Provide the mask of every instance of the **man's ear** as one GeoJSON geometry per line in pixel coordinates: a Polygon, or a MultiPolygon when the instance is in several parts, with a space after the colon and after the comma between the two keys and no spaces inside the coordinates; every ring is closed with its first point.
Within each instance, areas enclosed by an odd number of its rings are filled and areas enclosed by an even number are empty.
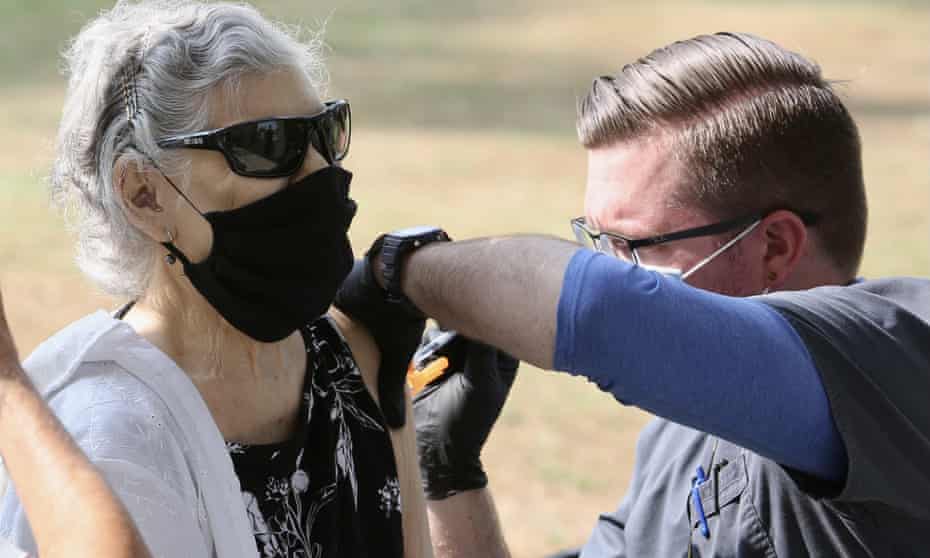
{"type": "Polygon", "coordinates": [[[167,216],[164,208],[167,197],[163,180],[158,180],[144,163],[140,164],[139,160],[123,154],[116,162],[113,175],[114,189],[122,203],[124,211],[129,222],[145,234],[157,242],[164,242],[168,240],[168,228],[170,216],[167,216]]]}
{"type": "Polygon", "coordinates": [[[766,287],[775,290],[781,288],[791,275],[808,246],[808,233],[807,228],[802,219],[794,212],[786,210],[777,210],[766,216],[759,225],[764,236],[765,246],[763,261],[766,287]]]}

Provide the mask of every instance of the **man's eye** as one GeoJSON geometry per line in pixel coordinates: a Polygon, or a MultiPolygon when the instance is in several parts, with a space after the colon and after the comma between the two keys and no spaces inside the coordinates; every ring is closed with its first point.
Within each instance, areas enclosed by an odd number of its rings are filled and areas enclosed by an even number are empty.
{"type": "Polygon", "coordinates": [[[657,265],[662,265],[663,262],[667,262],[669,257],[673,252],[674,246],[670,246],[669,243],[663,243],[642,247],[637,249],[637,254],[641,262],[657,265]]]}
{"type": "Polygon", "coordinates": [[[610,238],[610,241],[613,248],[614,253],[616,256],[625,260],[632,261],[633,259],[632,251],[629,249],[629,245],[624,241],[617,239],[610,238]]]}

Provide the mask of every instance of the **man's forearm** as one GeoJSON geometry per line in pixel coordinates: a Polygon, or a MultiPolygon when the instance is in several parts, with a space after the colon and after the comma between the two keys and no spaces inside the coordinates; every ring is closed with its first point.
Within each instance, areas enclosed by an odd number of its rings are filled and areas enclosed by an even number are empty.
{"type": "Polygon", "coordinates": [[[488,488],[463,492],[442,500],[428,500],[428,509],[431,537],[436,558],[506,558],[510,557],[501,529],[495,506],[488,488]]]}
{"type": "Polygon", "coordinates": [[[559,239],[537,236],[518,236],[429,245],[413,253],[406,261],[402,275],[404,292],[423,312],[434,318],[446,328],[454,329],[469,337],[499,348],[522,360],[543,368],[551,368],[555,343],[557,311],[564,273],[571,257],[579,249],[577,245],[559,239]]]}

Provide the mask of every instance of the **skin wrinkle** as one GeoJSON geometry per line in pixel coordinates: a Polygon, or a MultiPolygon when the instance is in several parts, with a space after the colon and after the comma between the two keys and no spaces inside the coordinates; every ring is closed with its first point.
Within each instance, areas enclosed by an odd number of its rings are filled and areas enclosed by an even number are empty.
{"type": "MultiPolygon", "coordinates": [[[[191,346],[184,343],[171,342],[172,338],[168,337],[167,354],[177,354],[180,360],[186,360],[187,355],[198,354],[206,365],[194,372],[188,371],[188,375],[195,383],[221,380],[224,376],[224,370],[230,369],[231,362],[238,362],[236,355],[243,346],[248,365],[244,370],[250,378],[258,380],[264,377],[265,370],[287,365],[290,361],[281,353],[276,354],[274,359],[263,366],[259,360],[259,348],[253,341],[230,325],[211,308],[209,312],[204,312],[200,305],[189,305],[190,298],[199,296],[182,274],[175,275],[167,274],[174,286],[155,291],[150,290],[137,302],[157,315],[151,319],[177,322],[181,331],[202,331],[204,336],[191,346]]],[[[149,329],[138,328],[141,335],[145,336],[149,329]]]]}
{"type": "MultiPolygon", "coordinates": [[[[665,200],[675,200],[681,181],[678,177],[685,171],[678,157],[667,157],[662,158],[661,163],[648,168],[645,164],[636,166],[642,171],[646,167],[645,175],[641,177],[641,182],[650,184],[649,191],[661,190],[657,203],[635,203],[634,195],[629,193],[629,182],[618,184],[600,168],[596,173],[589,159],[588,183],[597,182],[602,186],[596,189],[587,187],[585,197],[586,217],[590,223],[602,231],[613,232],[632,237],[649,237],[680,228],[679,224],[666,219],[656,222],[639,220],[626,217],[649,211],[655,214],[664,213],[653,208],[678,209],[674,214],[695,213],[695,207],[677,204],[661,203],[665,200]],[[622,204],[611,201],[625,194],[626,201],[622,204]]],[[[667,148],[668,136],[656,134],[637,139],[631,142],[655,157],[658,153],[678,153],[667,148]]],[[[608,151],[622,143],[618,141],[599,149],[604,152],[608,151]]]]}

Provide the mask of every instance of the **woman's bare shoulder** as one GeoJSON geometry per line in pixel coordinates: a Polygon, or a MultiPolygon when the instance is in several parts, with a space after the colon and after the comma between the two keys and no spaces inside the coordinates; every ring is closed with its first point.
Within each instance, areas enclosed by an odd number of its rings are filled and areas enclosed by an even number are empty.
{"type": "Polygon", "coordinates": [[[377,392],[378,369],[380,364],[380,353],[372,336],[364,326],[350,318],[338,309],[334,307],[329,310],[329,315],[336,327],[342,335],[349,347],[361,372],[365,384],[375,401],[379,403],[377,392]]]}

